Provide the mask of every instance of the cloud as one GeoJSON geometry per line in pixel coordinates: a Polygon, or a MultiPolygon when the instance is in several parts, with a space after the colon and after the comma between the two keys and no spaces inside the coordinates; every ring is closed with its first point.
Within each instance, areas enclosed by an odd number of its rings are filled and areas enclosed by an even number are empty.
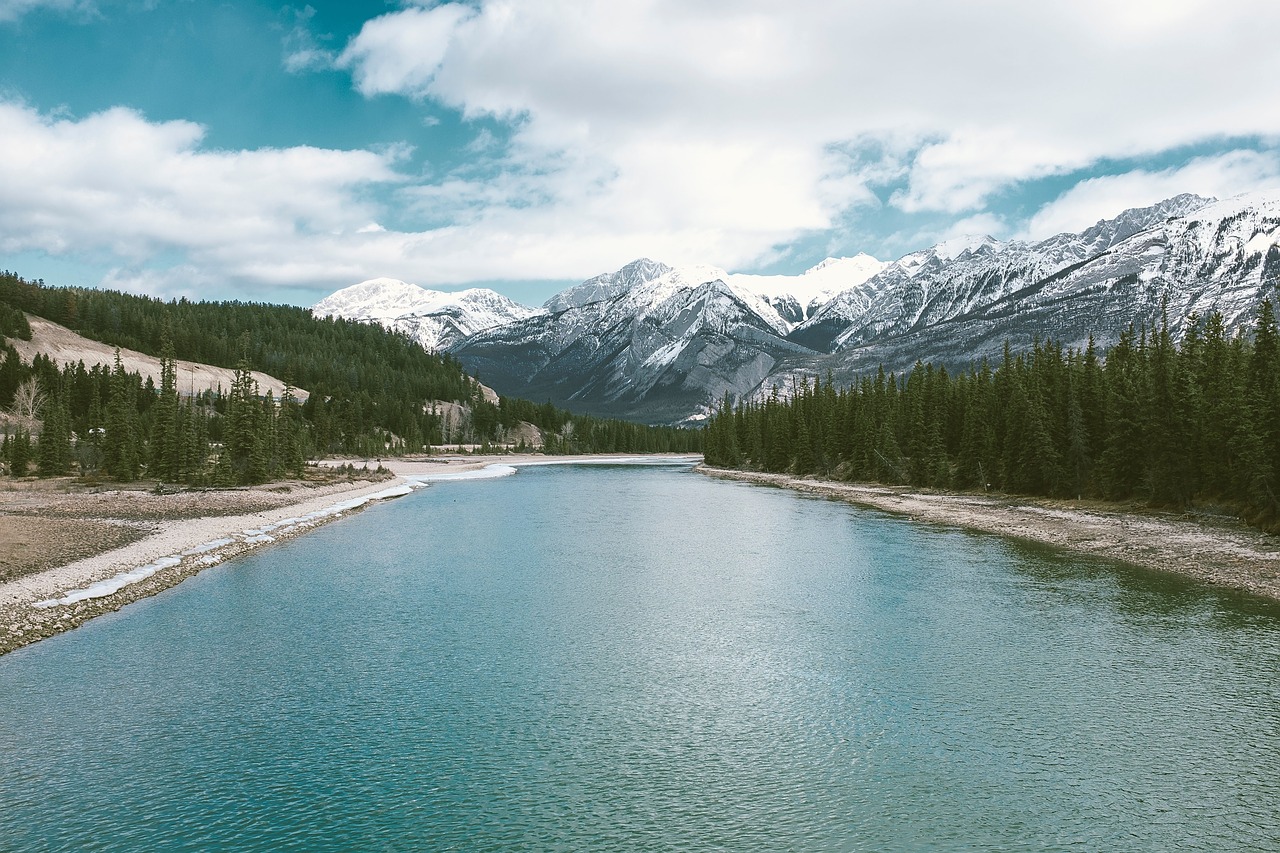
{"type": "MultiPolygon", "coordinates": [[[[448,110],[474,122],[456,148],[413,175],[401,148],[341,151],[305,148],[211,151],[198,124],[152,121],[122,108],[76,119],[0,104],[0,250],[95,253],[109,259],[115,278],[178,289],[183,281],[229,280],[241,287],[323,287],[385,274],[438,286],[478,281],[585,278],[643,255],[747,269],[806,239],[813,245],[862,217],[885,216],[882,232],[1007,231],[1011,225],[992,200],[1028,181],[1071,175],[1195,146],[1216,155],[1177,168],[1088,181],[1039,212],[1027,228],[1037,234],[1183,191],[1212,192],[1275,180],[1280,121],[1274,95],[1280,57],[1273,44],[1280,8],[1273,0],[1182,0],[1124,6],[1093,0],[1058,5],[995,0],[978,3],[833,4],[826,0],[703,0],[478,0],[408,4],[370,20],[339,50],[311,34],[312,11],[287,10],[282,61],[288,71],[337,67],[368,98],[404,97],[421,104],[427,126],[448,110]],[[1263,151],[1226,153],[1243,139],[1263,151]]],[[[30,8],[31,0],[0,0],[0,11],[30,8]]]]}
{"type": "MultiPolygon", "coordinates": [[[[152,122],[133,110],[117,108],[80,118],[42,113],[22,104],[0,104],[0,252],[93,258],[108,269],[103,285],[170,296],[218,293],[250,299],[292,288],[308,291],[302,299],[382,273],[439,286],[481,280],[579,278],[647,253],[680,260],[700,259],[709,244],[722,248],[729,257],[746,257],[758,251],[755,214],[743,229],[738,210],[746,196],[715,190],[720,183],[749,185],[750,172],[763,162],[765,153],[729,145],[692,152],[704,172],[702,184],[676,187],[662,165],[667,158],[690,153],[674,141],[669,149],[645,147],[623,157],[630,180],[667,182],[667,202],[630,208],[622,202],[639,191],[609,184],[610,173],[589,171],[599,163],[567,161],[553,173],[507,170],[486,181],[455,179],[417,185],[401,170],[405,151],[396,145],[380,152],[299,148],[215,151],[204,147],[204,127],[185,121],[152,122]],[[450,214],[419,232],[388,228],[385,216],[418,206],[425,211],[444,206],[450,214]],[[707,221],[723,222],[724,233],[707,234],[707,221]]],[[[821,219],[821,213],[801,196],[778,199],[777,227],[821,219]]]]}
{"type": "Polygon", "coordinates": [[[0,250],[7,252],[96,253],[136,264],[167,252],[187,253],[195,263],[239,274],[281,280],[279,256],[357,229],[377,218],[364,193],[372,186],[396,184],[403,179],[395,170],[396,152],[337,151],[303,147],[226,152],[202,150],[203,127],[184,121],[153,123],[134,111],[116,108],[77,120],[41,114],[22,105],[0,104],[0,199],[0,250]]]}
{"type": "Polygon", "coordinates": [[[334,66],[337,60],[336,52],[323,47],[312,30],[311,23],[317,13],[313,6],[308,5],[301,9],[286,7],[281,14],[293,20],[282,38],[282,47],[284,52],[283,65],[288,73],[300,73],[305,71],[326,69],[334,66]]]}
{"type": "Polygon", "coordinates": [[[38,9],[47,9],[64,13],[68,12],[91,13],[95,8],[95,4],[90,0],[0,0],[0,23],[16,21],[28,12],[38,9]]]}
{"type": "Polygon", "coordinates": [[[454,175],[419,194],[443,211],[455,204],[469,226],[494,237],[538,234],[546,217],[624,238],[670,231],[669,245],[684,245],[723,264],[747,263],[799,235],[834,227],[843,211],[887,203],[905,213],[982,214],[995,194],[1028,181],[1077,172],[1109,159],[1139,158],[1196,143],[1246,137],[1280,141],[1280,111],[1274,109],[1274,79],[1280,79],[1280,56],[1271,43],[1280,8],[1270,0],[1182,1],[1120,9],[1102,0],[1050,5],[1001,0],[959,5],[936,0],[905,4],[831,4],[825,0],[713,2],[578,0],[482,0],[403,9],[373,19],[345,46],[339,61],[365,96],[400,95],[509,124],[512,138],[489,172],[454,175]]]}
{"type": "Polygon", "coordinates": [[[1125,209],[1147,206],[1182,193],[1192,193],[1207,197],[1226,198],[1263,187],[1280,184],[1280,152],[1234,151],[1222,155],[1197,158],[1180,167],[1156,171],[1136,170],[1120,175],[1100,177],[1082,181],[1037,212],[1019,236],[1024,239],[1043,239],[1059,233],[1080,231],[1105,218],[1111,218],[1125,209]]]}
{"type": "Polygon", "coordinates": [[[451,40],[457,29],[475,14],[470,8],[459,4],[445,4],[432,8],[410,8],[378,17],[365,23],[361,30],[337,59],[338,67],[352,69],[357,89],[366,96],[391,93],[419,95],[442,63],[451,40]]]}

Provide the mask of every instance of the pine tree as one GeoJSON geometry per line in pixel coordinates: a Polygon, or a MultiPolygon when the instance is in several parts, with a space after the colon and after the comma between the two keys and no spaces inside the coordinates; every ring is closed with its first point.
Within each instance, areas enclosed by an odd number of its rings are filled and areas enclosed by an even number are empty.
{"type": "Polygon", "coordinates": [[[65,393],[58,393],[46,403],[46,412],[38,445],[38,468],[40,476],[45,477],[65,475],[68,471],[72,455],[70,416],[65,393]]]}
{"type": "Polygon", "coordinates": [[[171,340],[166,336],[161,356],[161,384],[154,410],[149,448],[150,453],[148,473],[159,481],[174,481],[180,479],[181,438],[179,434],[179,400],[177,390],[177,373],[176,358],[171,340]]]}
{"type": "Polygon", "coordinates": [[[1248,496],[1257,521],[1268,527],[1280,525],[1280,338],[1272,304],[1269,299],[1262,302],[1256,323],[1247,384],[1248,423],[1256,439],[1256,451],[1250,454],[1253,460],[1253,471],[1248,496]]]}
{"type": "Polygon", "coordinates": [[[128,482],[138,479],[140,463],[136,384],[124,370],[119,350],[117,347],[114,366],[111,376],[111,390],[107,405],[106,420],[106,433],[103,439],[103,464],[108,475],[117,480],[128,482]]]}
{"type": "Polygon", "coordinates": [[[5,460],[9,467],[9,472],[12,477],[25,477],[32,455],[30,433],[20,428],[17,432],[7,438],[4,449],[5,460]]]}
{"type": "Polygon", "coordinates": [[[246,485],[262,481],[266,478],[262,468],[262,452],[260,431],[261,409],[257,400],[257,386],[247,361],[242,359],[235,372],[230,393],[226,400],[227,409],[223,431],[223,445],[218,464],[219,480],[228,485],[246,485]]]}

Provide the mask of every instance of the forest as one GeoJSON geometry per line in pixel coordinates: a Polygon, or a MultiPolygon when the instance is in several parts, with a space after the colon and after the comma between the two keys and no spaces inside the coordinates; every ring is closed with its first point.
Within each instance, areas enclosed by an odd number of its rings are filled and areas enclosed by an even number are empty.
{"type": "Polygon", "coordinates": [[[144,477],[165,482],[205,485],[245,485],[299,474],[307,459],[336,454],[375,456],[420,452],[435,444],[496,444],[522,422],[542,429],[547,453],[700,451],[701,432],[579,416],[547,404],[504,398],[494,403],[452,357],[431,353],[409,338],[376,325],[313,317],[308,309],[259,303],[169,301],[106,290],[54,287],[6,272],[0,274],[0,336],[31,340],[28,314],[48,319],[101,342],[158,356],[162,363],[160,385],[116,365],[57,364],[41,354],[26,364],[7,342],[0,351],[0,412],[6,413],[1,454],[11,475],[57,476],[72,473],[129,481],[144,477]],[[237,371],[230,388],[182,393],[175,364],[179,357],[237,371]],[[288,387],[279,399],[260,392],[251,374],[255,369],[283,379],[288,387]],[[468,416],[456,421],[440,413],[440,403],[462,403],[468,416]]]}
{"type": "Polygon", "coordinates": [[[1006,347],[1001,363],[955,373],[919,362],[905,375],[879,373],[862,377],[853,387],[837,389],[828,376],[774,391],[764,400],[737,403],[725,398],[704,429],[706,463],[718,466],[960,491],[992,491],[1037,496],[1135,501],[1177,509],[1204,507],[1233,513],[1266,530],[1280,533],[1280,345],[1273,304],[1265,300],[1250,332],[1228,336],[1220,314],[1192,318],[1181,341],[1174,341],[1166,321],[1157,329],[1130,329],[1103,355],[1091,343],[1081,351],[1046,342],[1016,356],[1006,347]]]}

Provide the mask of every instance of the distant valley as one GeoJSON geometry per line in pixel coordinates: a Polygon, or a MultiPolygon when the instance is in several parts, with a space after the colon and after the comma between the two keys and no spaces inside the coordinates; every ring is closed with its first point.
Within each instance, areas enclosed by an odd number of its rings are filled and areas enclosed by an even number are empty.
{"type": "Polygon", "coordinates": [[[1047,339],[1082,349],[1092,335],[1100,348],[1112,345],[1130,324],[1156,326],[1165,305],[1172,330],[1179,335],[1192,317],[1221,312],[1230,331],[1249,325],[1262,299],[1280,297],[1280,191],[1271,190],[1220,201],[1184,194],[1149,207],[1128,210],[1079,233],[1065,233],[1037,242],[1002,242],[983,236],[946,241],[887,263],[865,255],[827,260],[798,276],[744,276],[706,265],[675,267],[644,258],[565,290],[537,308],[520,305],[490,290],[474,289],[448,295],[391,279],[373,279],[336,292],[313,307],[316,314],[382,324],[456,358],[467,370],[500,392],[592,413],[659,423],[697,423],[725,393],[737,400],[788,388],[794,378],[828,374],[843,383],[878,367],[901,372],[920,360],[959,371],[999,357],[1006,341],[1017,351],[1047,339]]]}

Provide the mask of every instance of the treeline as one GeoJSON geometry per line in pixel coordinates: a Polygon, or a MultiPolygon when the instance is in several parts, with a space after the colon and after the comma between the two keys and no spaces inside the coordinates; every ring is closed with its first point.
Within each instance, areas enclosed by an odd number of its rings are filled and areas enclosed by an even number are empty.
{"type": "Polygon", "coordinates": [[[118,355],[113,370],[98,365],[86,370],[82,363],[60,369],[42,354],[35,358],[30,376],[23,380],[14,395],[9,426],[1,452],[13,476],[25,476],[33,462],[40,476],[60,476],[75,471],[84,475],[101,475],[120,481],[134,481],[144,474],[161,482],[212,485],[244,485],[302,474],[309,448],[308,426],[293,390],[287,386],[278,402],[270,392],[261,397],[248,365],[242,365],[225,395],[209,391],[184,399],[178,394],[176,361],[170,344],[162,355],[160,388],[123,369],[118,355]],[[38,440],[31,440],[38,425],[38,440]]]}
{"type": "Polygon", "coordinates": [[[120,366],[58,365],[41,355],[27,365],[7,343],[0,351],[0,426],[6,436],[1,454],[13,473],[25,473],[33,464],[39,474],[96,473],[124,481],[141,477],[195,484],[247,484],[299,473],[304,459],[333,454],[394,455],[452,442],[485,445],[499,441],[523,422],[547,431],[546,453],[697,451],[701,433],[576,416],[552,406],[517,400],[486,401],[482,388],[451,357],[432,354],[410,339],[377,326],[313,317],[303,308],[234,302],[202,303],[160,300],[115,292],[53,287],[0,273],[0,333],[29,341],[32,332],[23,311],[52,320],[100,341],[162,356],[161,386],[120,366]],[[199,391],[178,377],[174,355],[237,370],[231,388],[199,391]],[[250,371],[272,372],[290,386],[280,400],[259,391],[250,371]],[[461,422],[451,422],[436,410],[435,401],[459,403],[469,415],[461,422]],[[309,388],[305,401],[291,388],[309,388]]]}
{"type": "Polygon", "coordinates": [[[1264,301],[1251,334],[1227,336],[1221,314],[1193,319],[1181,343],[1173,341],[1166,322],[1157,330],[1131,329],[1101,358],[1092,343],[1082,352],[1047,343],[1015,356],[1006,348],[1002,363],[957,374],[919,363],[906,375],[865,376],[852,388],[836,389],[830,381],[800,382],[784,400],[776,390],[766,401],[732,405],[726,398],[705,427],[705,453],[708,464],[855,480],[965,490],[991,489],[1018,494],[1148,501],[1151,505],[1187,508],[1195,502],[1229,507],[1262,528],[1280,532],[1280,345],[1273,305],[1264,301]]]}

